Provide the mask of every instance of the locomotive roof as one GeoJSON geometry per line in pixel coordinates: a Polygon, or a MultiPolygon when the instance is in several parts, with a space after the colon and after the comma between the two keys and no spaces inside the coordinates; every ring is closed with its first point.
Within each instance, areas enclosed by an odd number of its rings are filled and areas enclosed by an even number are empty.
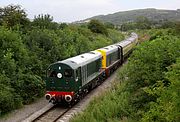
{"type": "Polygon", "coordinates": [[[111,46],[107,46],[96,50],[101,50],[106,52],[107,55],[118,50],[118,46],[117,48],[115,45],[109,45],[111,46]]]}
{"type": "Polygon", "coordinates": [[[100,58],[101,58],[101,53],[93,51],[86,53],[70,58],[69,58],[65,60],[59,62],[59,63],[63,63],[68,65],[72,68],[75,69],[79,67],[79,66],[83,66],[100,58]]]}

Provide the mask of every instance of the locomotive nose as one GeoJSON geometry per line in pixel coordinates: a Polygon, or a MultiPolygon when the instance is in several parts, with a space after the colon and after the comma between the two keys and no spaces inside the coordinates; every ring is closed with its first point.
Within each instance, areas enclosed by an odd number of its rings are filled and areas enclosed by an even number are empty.
{"type": "Polygon", "coordinates": [[[48,101],[49,100],[53,97],[49,94],[46,94],[45,97],[48,101]]]}
{"type": "Polygon", "coordinates": [[[71,95],[65,95],[65,98],[66,102],[71,102],[72,98],[71,95]]]}

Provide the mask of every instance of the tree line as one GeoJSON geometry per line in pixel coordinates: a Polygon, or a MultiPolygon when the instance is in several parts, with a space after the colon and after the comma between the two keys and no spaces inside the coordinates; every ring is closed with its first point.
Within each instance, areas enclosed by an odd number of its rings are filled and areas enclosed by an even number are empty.
{"type": "Polygon", "coordinates": [[[163,29],[174,28],[180,32],[179,29],[180,31],[180,21],[168,21],[170,20],[154,21],[148,19],[148,18],[143,16],[139,16],[139,18],[138,16],[134,22],[127,22],[120,25],[118,26],[117,24],[117,28],[122,31],[137,30],[155,29],[163,29]]]}

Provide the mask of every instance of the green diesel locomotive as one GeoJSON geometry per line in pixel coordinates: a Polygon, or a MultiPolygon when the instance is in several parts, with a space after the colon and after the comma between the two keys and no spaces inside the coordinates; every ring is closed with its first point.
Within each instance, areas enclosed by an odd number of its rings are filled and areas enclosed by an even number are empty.
{"type": "Polygon", "coordinates": [[[56,62],[50,65],[47,70],[46,81],[46,96],[45,94],[46,99],[53,103],[65,103],[72,104],[77,101],[78,101],[86,94],[92,89],[94,88],[103,82],[112,72],[118,68],[118,67],[123,61],[132,51],[132,50],[138,42],[137,40],[138,38],[137,34],[133,33],[132,33],[130,37],[118,43],[86,53],[61,61],[56,62]]]}

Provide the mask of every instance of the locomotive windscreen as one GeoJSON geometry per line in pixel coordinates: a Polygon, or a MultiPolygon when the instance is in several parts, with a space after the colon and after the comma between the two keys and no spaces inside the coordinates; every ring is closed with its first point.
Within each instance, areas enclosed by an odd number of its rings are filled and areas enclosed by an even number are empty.
{"type": "Polygon", "coordinates": [[[57,77],[57,72],[52,70],[49,70],[47,74],[48,77],[57,77]]]}

